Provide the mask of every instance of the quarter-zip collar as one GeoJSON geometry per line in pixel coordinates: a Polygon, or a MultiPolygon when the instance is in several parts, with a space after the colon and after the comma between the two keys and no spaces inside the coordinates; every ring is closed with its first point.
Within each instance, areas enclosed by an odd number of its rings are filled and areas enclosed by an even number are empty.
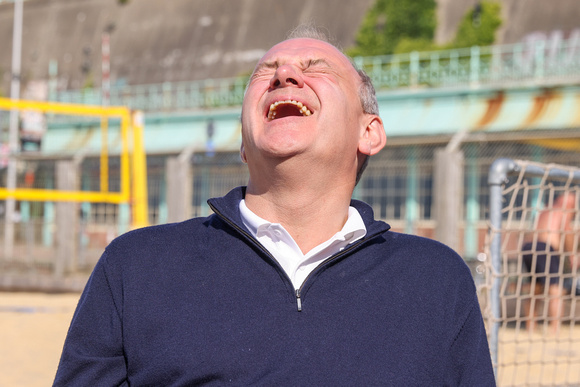
{"type": "MultiPolygon", "coordinates": [[[[239,209],[239,202],[245,197],[246,187],[242,186],[233,189],[229,193],[222,197],[214,198],[207,200],[210,207],[221,216],[241,229],[245,229],[239,209]]],[[[374,219],[374,213],[371,207],[367,204],[361,201],[355,200],[351,200],[350,205],[357,209],[363,220],[367,229],[367,235],[364,239],[375,236],[376,234],[388,231],[390,228],[389,224],[374,219]]]]}
{"type": "Polygon", "coordinates": [[[239,203],[245,196],[246,187],[237,187],[223,197],[209,199],[208,204],[216,214],[244,237],[252,243],[260,247],[263,252],[267,255],[283,274],[295,295],[298,312],[302,311],[302,298],[306,289],[305,287],[311,277],[315,276],[321,267],[330,262],[346,256],[356,250],[366,242],[371,239],[389,230],[390,226],[384,222],[375,220],[372,208],[365,203],[357,200],[351,200],[350,205],[357,209],[367,229],[367,233],[365,237],[355,242],[348,246],[343,250],[325,260],[312,272],[307,277],[299,289],[294,289],[292,282],[284,270],[268,250],[259,243],[244,226],[239,208],[239,203]]]}
{"type": "Polygon", "coordinates": [[[239,206],[244,224],[250,232],[277,260],[291,279],[296,289],[300,287],[307,275],[327,258],[339,252],[348,246],[366,235],[366,228],[357,210],[349,205],[348,217],[341,230],[337,231],[333,236],[304,253],[302,251],[293,238],[287,231],[282,224],[270,222],[258,216],[245,205],[245,200],[241,200],[239,206]]]}

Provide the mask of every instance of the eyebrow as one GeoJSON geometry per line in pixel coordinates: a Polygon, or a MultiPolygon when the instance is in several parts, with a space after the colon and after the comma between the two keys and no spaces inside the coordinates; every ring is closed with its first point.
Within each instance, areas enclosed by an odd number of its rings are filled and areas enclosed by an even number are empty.
{"type": "Polygon", "coordinates": [[[308,61],[308,66],[307,64],[306,68],[319,65],[324,65],[328,67],[332,67],[325,59],[321,58],[319,59],[312,59],[308,61]]]}
{"type": "MultiPolygon", "coordinates": [[[[320,65],[324,65],[328,67],[331,67],[326,59],[321,58],[319,59],[310,59],[305,62],[301,62],[302,68],[306,69],[310,67],[320,65]]],[[[278,61],[269,62],[271,61],[267,61],[261,63],[255,68],[254,73],[255,74],[265,68],[268,69],[276,69],[280,66],[278,61]]]]}

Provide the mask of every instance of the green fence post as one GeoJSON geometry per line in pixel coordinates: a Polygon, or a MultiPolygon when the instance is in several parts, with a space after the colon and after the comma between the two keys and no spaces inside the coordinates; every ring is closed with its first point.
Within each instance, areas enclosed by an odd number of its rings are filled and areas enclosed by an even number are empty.
{"type": "Polygon", "coordinates": [[[410,74],[409,78],[410,86],[413,87],[417,86],[419,83],[419,74],[420,68],[419,60],[420,56],[418,52],[415,51],[410,54],[410,74]]]}
{"type": "Polygon", "coordinates": [[[472,46],[470,52],[470,83],[473,85],[479,83],[480,60],[480,48],[477,46],[472,46]]]}

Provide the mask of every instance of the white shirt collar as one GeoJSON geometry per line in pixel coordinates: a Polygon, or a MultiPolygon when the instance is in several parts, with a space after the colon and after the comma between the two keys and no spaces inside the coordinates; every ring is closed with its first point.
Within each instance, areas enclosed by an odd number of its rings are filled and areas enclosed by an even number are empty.
{"type": "Polygon", "coordinates": [[[253,213],[245,204],[245,200],[242,199],[239,205],[242,221],[251,234],[275,257],[291,279],[297,289],[310,272],[315,269],[317,265],[327,258],[342,250],[348,245],[366,236],[366,227],[359,213],[354,207],[350,206],[347,220],[341,230],[336,233],[328,240],[315,247],[304,255],[294,240],[281,224],[269,222],[253,213]]]}
{"type": "MultiPolygon", "coordinates": [[[[366,234],[366,227],[359,212],[353,207],[349,205],[348,217],[342,229],[336,233],[326,242],[320,245],[321,246],[327,243],[335,240],[344,241],[351,243],[365,236],[366,234]]],[[[242,221],[254,237],[258,237],[263,235],[264,231],[271,227],[271,226],[285,230],[281,224],[277,223],[272,223],[258,216],[247,207],[243,198],[239,205],[242,221]]],[[[313,250],[315,250],[320,246],[316,246],[313,250]]],[[[306,254],[309,255],[310,251],[306,254]]]]}

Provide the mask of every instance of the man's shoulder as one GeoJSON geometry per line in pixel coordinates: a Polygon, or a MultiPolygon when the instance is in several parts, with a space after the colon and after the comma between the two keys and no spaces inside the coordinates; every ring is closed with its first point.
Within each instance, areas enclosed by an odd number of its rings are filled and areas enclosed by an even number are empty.
{"type": "Polygon", "coordinates": [[[434,239],[419,235],[406,233],[399,231],[391,230],[384,235],[387,235],[392,243],[403,248],[408,248],[414,250],[420,250],[424,249],[433,250],[451,253],[451,254],[455,253],[453,249],[446,245],[434,239]]]}
{"type": "Polygon", "coordinates": [[[107,246],[106,251],[130,251],[134,253],[136,251],[146,251],[161,248],[166,249],[182,245],[187,245],[191,246],[202,243],[206,243],[212,233],[223,228],[223,224],[213,214],[207,217],[198,217],[175,223],[169,223],[145,227],[129,231],[117,237],[107,246]]]}
{"type": "Polygon", "coordinates": [[[450,270],[469,271],[464,259],[452,248],[436,240],[427,237],[393,231],[390,231],[384,234],[388,248],[391,253],[402,257],[407,263],[415,265],[421,265],[426,267],[430,267],[434,270],[448,271],[450,270]]]}

